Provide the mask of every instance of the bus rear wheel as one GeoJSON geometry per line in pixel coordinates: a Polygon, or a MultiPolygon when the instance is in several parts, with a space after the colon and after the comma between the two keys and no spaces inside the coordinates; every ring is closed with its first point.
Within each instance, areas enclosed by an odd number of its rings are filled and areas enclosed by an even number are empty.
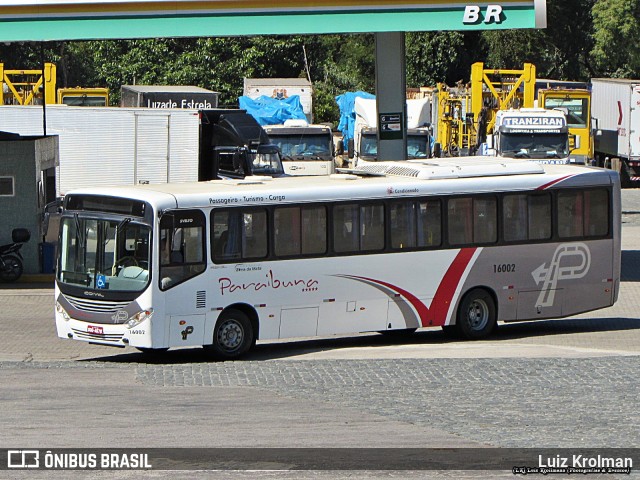
{"type": "Polygon", "coordinates": [[[485,289],[476,288],[467,293],[460,304],[458,311],[456,324],[457,330],[460,336],[467,339],[481,339],[487,337],[496,327],[497,322],[496,313],[496,307],[492,296],[485,289]]]}
{"type": "Polygon", "coordinates": [[[234,309],[229,309],[221,315],[216,324],[213,335],[213,343],[208,348],[216,357],[224,359],[234,359],[239,357],[248,352],[255,342],[253,328],[249,319],[242,311],[234,309]]]}

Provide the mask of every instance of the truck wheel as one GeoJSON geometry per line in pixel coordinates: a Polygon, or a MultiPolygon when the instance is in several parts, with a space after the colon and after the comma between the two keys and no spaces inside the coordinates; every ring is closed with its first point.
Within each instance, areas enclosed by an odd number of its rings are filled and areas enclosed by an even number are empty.
{"type": "Polygon", "coordinates": [[[460,304],[458,310],[456,325],[459,335],[466,339],[481,339],[487,337],[495,328],[497,323],[495,302],[490,294],[485,290],[480,288],[476,288],[467,293],[460,304]]]}
{"type": "Polygon", "coordinates": [[[255,342],[254,333],[253,328],[249,319],[241,310],[229,309],[221,315],[216,324],[213,335],[213,343],[208,348],[216,357],[224,359],[234,359],[240,357],[251,349],[255,342]]]}

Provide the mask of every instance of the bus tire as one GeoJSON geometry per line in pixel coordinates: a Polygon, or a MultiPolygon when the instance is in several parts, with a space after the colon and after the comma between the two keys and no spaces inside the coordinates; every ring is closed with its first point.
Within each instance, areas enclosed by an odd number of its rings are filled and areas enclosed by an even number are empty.
{"type": "Polygon", "coordinates": [[[213,334],[213,343],[207,347],[217,358],[226,359],[233,359],[238,358],[250,350],[255,343],[255,334],[250,320],[242,311],[235,309],[229,309],[223,312],[216,323],[213,334]]]}
{"type": "Polygon", "coordinates": [[[464,297],[458,308],[456,325],[458,333],[462,338],[469,339],[481,339],[486,337],[493,332],[497,325],[496,306],[493,298],[485,289],[477,288],[468,292],[464,297]]]}

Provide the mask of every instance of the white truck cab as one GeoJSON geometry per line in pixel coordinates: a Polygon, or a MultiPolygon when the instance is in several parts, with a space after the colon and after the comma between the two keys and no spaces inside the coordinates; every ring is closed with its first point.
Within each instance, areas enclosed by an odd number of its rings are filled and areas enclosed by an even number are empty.
{"type": "Polygon", "coordinates": [[[565,112],[555,109],[551,110],[540,108],[523,108],[518,109],[501,110],[496,113],[495,125],[492,133],[487,138],[486,144],[481,146],[480,150],[482,154],[514,158],[522,158],[546,164],[569,164],[569,136],[565,112]]]}

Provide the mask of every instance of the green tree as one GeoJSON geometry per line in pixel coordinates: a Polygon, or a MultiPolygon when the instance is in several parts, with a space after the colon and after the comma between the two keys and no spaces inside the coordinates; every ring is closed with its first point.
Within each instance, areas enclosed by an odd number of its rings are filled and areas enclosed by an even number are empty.
{"type": "Polygon", "coordinates": [[[479,44],[477,33],[445,32],[411,32],[406,35],[406,82],[408,87],[434,86],[440,82],[452,85],[459,81],[468,82],[470,74],[470,65],[475,61],[481,61],[484,55],[479,44]]]}
{"type": "Polygon", "coordinates": [[[592,54],[598,76],[613,77],[625,77],[640,78],[640,0],[597,0],[593,8],[594,44],[592,54]]]}
{"type": "Polygon", "coordinates": [[[562,80],[587,80],[593,73],[590,60],[590,51],[593,44],[592,32],[591,9],[595,0],[547,0],[547,29],[484,31],[482,36],[487,48],[486,65],[491,68],[518,69],[525,63],[533,63],[536,67],[538,77],[562,80]]]}

